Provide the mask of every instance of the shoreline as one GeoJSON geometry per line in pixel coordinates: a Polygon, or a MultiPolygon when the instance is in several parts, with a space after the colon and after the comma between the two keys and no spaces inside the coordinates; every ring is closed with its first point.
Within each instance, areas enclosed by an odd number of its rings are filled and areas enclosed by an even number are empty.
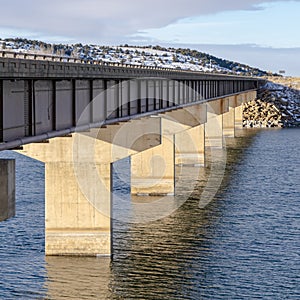
{"type": "Polygon", "coordinates": [[[278,78],[276,77],[267,77],[267,83],[258,90],[257,99],[248,103],[244,104],[243,113],[243,127],[250,128],[264,128],[277,127],[281,128],[300,127],[300,78],[282,77],[278,78]]]}

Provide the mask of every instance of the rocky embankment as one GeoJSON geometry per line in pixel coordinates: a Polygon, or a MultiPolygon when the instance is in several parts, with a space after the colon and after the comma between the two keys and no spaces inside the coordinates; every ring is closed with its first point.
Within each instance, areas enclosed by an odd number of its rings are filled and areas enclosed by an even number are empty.
{"type": "Polygon", "coordinates": [[[244,127],[300,127],[300,81],[296,80],[292,81],[290,78],[287,82],[287,79],[280,82],[274,82],[268,81],[264,86],[259,89],[257,100],[248,103],[244,105],[244,119],[243,123],[244,127]]]}

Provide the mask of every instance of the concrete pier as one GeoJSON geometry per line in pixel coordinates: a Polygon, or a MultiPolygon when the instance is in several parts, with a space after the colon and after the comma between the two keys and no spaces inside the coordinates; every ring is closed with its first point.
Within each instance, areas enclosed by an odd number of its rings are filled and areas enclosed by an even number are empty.
{"type": "Polygon", "coordinates": [[[205,166],[205,125],[201,125],[182,132],[175,135],[175,141],[176,165],[184,165],[205,166]]]}
{"type": "Polygon", "coordinates": [[[174,141],[173,135],[162,135],[161,145],[143,152],[136,154],[131,157],[131,193],[135,195],[174,195],[175,191],[175,164],[174,141]]]}
{"type": "Polygon", "coordinates": [[[243,127],[243,103],[248,102],[246,101],[247,97],[247,96],[244,92],[243,94],[237,95],[236,98],[235,118],[235,129],[242,129],[243,127]]]}
{"type": "Polygon", "coordinates": [[[46,201],[46,213],[45,228],[46,232],[45,249],[46,255],[98,256],[111,254],[111,208],[112,192],[111,185],[112,169],[111,164],[116,161],[130,156],[146,149],[160,145],[160,119],[146,118],[142,120],[134,120],[125,124],[113,125],[81,134],[77,133],[70,136],[51,139],[48,143],[39,143],[26,145],[20,153],[36,159],[45,163],[46,201]]]}
{"type": "Polygon", "coordinates": [[[110,153],[111,145],[104,142],[92,141],[92,139],[86,136],[75,137],[75,136],[66,137],[51,139],[48,144],[31,144],[25,147],[20,153],[41,161],[45,163],[45,240],[45,249],[46,255],[74,255],[81,256],[110,255],[111,237],[110,238],[111,227],[110,222],[110,174],[111,170],[110,163],[106,158],[110,153]],[[81,151],[76,149],[79,143],[85,143],[86,147],[81,151]],[[99,155],[89,155],[100,147],[99,155]],[[84,189],[85,185],[89,189],[84,189]]]}
{"type": "Polygon", "coordinates": [[[227,113],[229,111],[229,107],[228,102],[227,100],[222,98],[222,99],[217,100],[207,103],[207,122],[205,125],[205,130],[206,146],[211,147],[222,148],[223,146],[223,114],[227,113]]]}
{"type": "Polygon", "coordinates": [[[131,158],[131,193],[134,195],[174,195],[175,191],[175,177],[176,151],[179,162],[185,162],[185,159],[194,164],[203,163],[202,154],[203,151],[201,137],[201,127],[200,131],[192,130],[190,124],[199,125],[199,120],[195,121],[190,118],[185,118],[185,122],[178,121],[182,116],[186,115],[186,111],[180,110],[173,113],[162,114],[158,117],[161,121],[162,126],[161,137],[161,145],[134,155],[131,158]],[[189,159],[186,157],[190,155],[189,159]],[[199,132],[199,138],[197,135],[199,132]]]}
{"type": "Polygon", "coordinates": [[[203,166],[205,163],[205,127],[204,125],[207,121],[207,108],[206,104],[199,104],[197,105],[193,105],[184,109],[180,109],[163,114],[162,117],[167,120],[174,122],[176,124],[181,124],[179,130],[173,131],[174,135],[175,153],[175,165],[186,165],[203,166]]]}
{"type": "Polygon", "coordinates": [[[237,95],[236,94],[235,119],[235,130],[239,130],[243,128],[243,105],[246,103],[256,99],[257,96],[257,92],[255,91],[248,91],[250,92],[241,93],[237,95]]]}
{"type": "Polygon", "coordinates": [[[235,137],[235,108],[237,107],[237,103],[236,96],[231,97],[227,98],[226,98],[229,108],[228,107],[228,112],[225,112],[223,115],[223,133],[224,137],[235,137]]]}
{"type": "MultiPolygon", "coordinates": [[[[236,128],[239,127],[240,109],[243,103],[255,97],[254,92],[237,95],[170,111],[125,122],[119,122],[99,128],[91,129],[81,134],[77,133],[63,137],[50,139],[48,143],[33,143],[26,145],[20,153],[39,160],[45,163],[46,175],[46,255],[65,255],[88,256],[111,255],[111,223],[112,213],[111,209],[112,193],[112,163],[127,157],[131,157],[131,194],[141,196],[174,195],[176,190],[175,165],[188,165],[201,166],[205,165],[205,147],[223,147],[223,140],[225,136],[234,136],[236,128]]],[[[8,187],[2,191],[1,198],[2,203],[15,203],[8,196],[8,189],[12,190],[14,179],[11,173],[12,163],[2,162],[5,166],[2,177],[3,185],[8,187]]],[[[2,220],[13,214],[13,210],[2,204],[2,220]]]]}
{"type": "Polygon", "coordinates": [[[6,220],[15,216],[15,160],[0,159],[0,222],[6,220]]]}

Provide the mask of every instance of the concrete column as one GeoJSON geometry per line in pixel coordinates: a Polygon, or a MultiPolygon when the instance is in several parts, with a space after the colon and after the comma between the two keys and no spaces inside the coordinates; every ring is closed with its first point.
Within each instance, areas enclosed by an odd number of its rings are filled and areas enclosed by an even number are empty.
{"type": "Polygon", "coordinates": [[[255,100],[257,97],[257,91],[249,91],[251,92],[247,92],[245,98],[245,102],[249,102],[255,100]]]}
{"type": "Polygon", "coordinates": [[[46,255],[67,255],[86,256],[109,255],[111,251],[111,228],[110,213],[111,197],[110,193],[111,175],[111,144],[99,141],[83,135],[73,135],[73,137],[66,137],[51,139],[48,144],[29,144],[20,153],[39,160],[45,162],[45,206],[46,210],[45,217],[45,249],[46,255]]]}
{"type": "Polygon", "coordinates": [[[175,159],[176,165],[187,165],[204,166],[205,162],[205,126],[203,125],[198,126],[182,132],[175,135],[175,152],[176,154],[175,159]]]}
{"type": "Polygon", "coordinates": [[[165,124],[167,121],[169,122],[168,127],[172,129],[175,136],[175,158],[176,164],[183,165],[196,165],[194,166],[204,165],[205,134],[204,129],[204,125],[207,119],[206,105],[201,104],[199,105],[194,105],[183,109],[179,109],[163,114],[163,118],[165,119],[165,124]]]}
{"type": "Polygon", "coordinates": [[[175,165],[174,146],[173,135],[163,135],[161,138],[161,145],[137,154],[131,157],[131,193],[135,195],[174,195],[175,191],[175,165]]]}
{"type": "Polygon", "coordinates": [[[200,126],[206,122],[206,105],[196,105],[188,108],[175,110],[171,112],[167,112],[160,115],[162,122],[161,145],[150,150],[132,156],[131,160],[132,164],[131,168],[132,178],[132,194],[143,195],[174,194],[174,164],[204,165],[204,149],[205,145],[204,136],[204,125],[200,126]]]}
{"type": "Polygon", "coordinates": [[[46,255],[65,255],[86,256],[107,255],[111,254],[111,177],[112,145],[85,135],[75,135],[71,137],[66,137],[51,139],[48,144],[32,144],[25,146],[21,153],[39,160],[45,162],[45,178],[46,214],[45,226],[46,232],[45,249],[46,255]]]}
{"type": "Polygon", "coordinates": [[[236,96],[235,118],[235,129],[242,129],[243,127],[243,104],[256,99],[257,95],[257,91],[249,91],[251,92],[242,93],[236,96]]]}
{"type": "Polygon", "coordinates": [[[223,135],[226,137],[234,137],[235,135],[235,108],[231,107],[230,107],[228,112],[223,115],[223,135]]]}
{"type": "Polygon", "coordinates": [[[242,129],[243,127],[243,104],[248,101],[246,101],[246,93],[242,93],[236,96],[235,120],[235,128],[238,129],[242,129]]]}
{"type": "Polygon", "coordinates": [[[235,109],[237,105],[237,101],[236,96],[234,96],[227,98],[227,99],[229,107],[228,112],[225,112],[223,115],[223,135],[226,137],[235,137],[235,109]]]}
{"type": "Polygon", "coordinates": [[[9,160],[1,159],[0,162],[0,222],[6,220],[15,216],[15,160],[9,160]]]}
{"type": "Polygon", "coordinates": [[[223,147],[223,114],[227,112],[228,112],[229,109],[226,104],[225,99],[221,99],[213,101],[212,101],[207,104],[207,122],[205,128],[206,145],[210,147],[214,147],[221,148],[223,147]]]}
{"type": "Polygon", "coordinates": [[[217,115],[212,113],[208,113],[208,119],[205,127],[206,139],[206,145],[210,147],[215,147],[222,148],[223,146],[223,128],[222,130],[223,116],[221,115],[217,115]]]}
{"type": "Polygon", "coordinates": [[[235,107],[235,130],[240,129],[244,128],[243,127],[243,105],[242,105],[235,107]]]}
{"type": "Polygon", "coordinates": [[[74,134],[69,137],[55,138],[44,144],[27,144],[20,153],[41,161],[45,163],[46,199],[46,218],[45,222],[46,232],[46,255],[62,255],[85,256],[110,255],[111,251],[111,201],[112,197],[111,180],[111,163],[160,144],[161,123],[159,118],[146,118],[121,124],[110,125],[106,128],[94,129],[84,134],[74,134]]]}
{"type": "MultiPolygon", "coordinates": [[[[161,145],[132,156],[131,157],[131,193],[134,195],[174,195],[175,189],[175,144],[174,135],[180,132],[190,129],[191,127],[181,123],[167,114],[163,114],[162,117],[156,118],[161,121],[161,145]]],[[[182,113],[177,116],[182,117],[182,113]]]]}
{"type": "Polygon", "coordinates": [[[110,212],[111,198],[110,193],[111,175],[111,169],[110,164],[88,163],[80,164],[69,162],[53,162],[51,163],[46,163],[46,250],[45,248],[46,255],[82,255],[86,256],[107,255],[111,254],[111,225],[110,212]],[[89,194],[85,193],[81,186],[85,180],[90,192],[89,194]]]}

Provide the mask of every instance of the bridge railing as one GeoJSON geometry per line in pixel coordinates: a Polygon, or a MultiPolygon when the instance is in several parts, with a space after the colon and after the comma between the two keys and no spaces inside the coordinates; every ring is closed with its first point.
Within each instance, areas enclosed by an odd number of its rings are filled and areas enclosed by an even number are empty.
{"type": "MultiPolygon", "coordinates": [[[[21,52],[6,50],[0,50],[0,58],[9,58],[18,59],[33,60],[46,61],[59,62],[70,63],[87,64],[103,66],[120,67],[128,68],[133,69],[159,70],[178,72],[187,73],[185,72],[194,73],[206,73],[202,71],[186,70],[177,68],[163,67],[140,65],[131,64],[118,62],[108,62],[100,60],[96,60],[82,59],[74,57],[68,56],[62,56],[46,54],[39,53],[25,52],[21,52]]],[[[207,73],[218,74],[224,74],[224,73],[207,72],[207,73]]],[[[230,75],[226,74],[228,76],[237,76],[235,75],[230,75]]]]}
{"type": "Polygon", "coordinates": [[[107,62],[100,60],[96,60],[82,59],[74,57],[68,56],[62,56],[46,54],[39,53],[19,52],[12,51],[0,50],[0,57],[9,58],[23,59],[36,60],[71,63],[90,64],[96,65],[119,66],[131,68],[154,69],[171,70],[182,71],[186,71],[173,68],[158,67],[152,66],[138,65],[121,63],[117,62],[107,62]]]}

